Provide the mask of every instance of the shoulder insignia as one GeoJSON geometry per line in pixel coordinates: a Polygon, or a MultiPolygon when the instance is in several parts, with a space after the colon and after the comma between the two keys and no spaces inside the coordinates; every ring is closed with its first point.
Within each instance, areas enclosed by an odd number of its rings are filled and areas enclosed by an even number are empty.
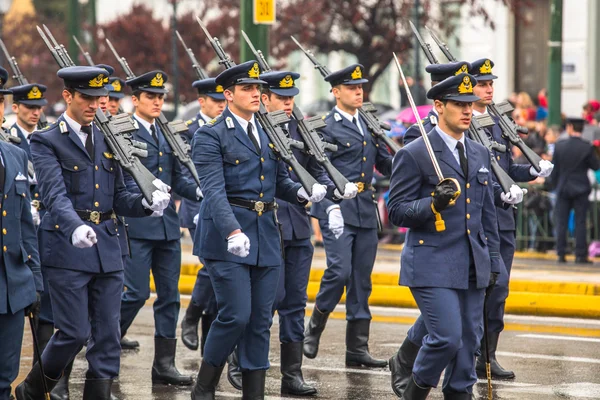
{"type": "Polygon", "coordinates": [[[66,123],[63,119],[63,121],[60,121],[59,125],[61,134],[62,133],[68,133],[68,128],[66,123]]]}
{"type": "Polygon", "coordinates": [[[134,127],[136,128],[134,129],[139,129],[139,125],[137,120],[134,118],[132,118],[134,127]]]}
{"type": "Polygon", "coordinates": [[[231,117],[228,117],[224,120],[226,120],[226,124],[228,129],[234,129],[235,127],[234,123],[231,117]]]}
{"type": "Polygon", "coordinates": [[[114,155],[112,153],[108,152],[104,152],[103,154],[105,158],[109,159],[113,159],[114,157],[114,155]]]}
{"type": "Polygon", "coordinates": [[[193,123],[193,119],[189,119],[191,120],[188,120],[184,123],[188,126],[191,125],[193,123]]]}
{"type": "Polygon", "coordinates": [[[18,136],[16,127],[12,127],[10,130],[10,134],[13,136],[17,137],[18,136]]]}
{"type": "Polygon", "coordinates": [[[201,127],[205,125],[205,124],[204,120],[199,119],[197,122],[198,122],[199,127],[201,127]]]}
{"type": "Polygon", "coordinates": [[[341,122],[342,118],[340,114],[336,112],[334,115],[334,117],[335,121],[339,122],[340,120],[341,122]]]}
{"type": "Polygon", "coordinates": [[[432,116],[429,117],[429,120],[432,125],[437,125],[438,123],[437,117],[432,115],[432,116]]]}

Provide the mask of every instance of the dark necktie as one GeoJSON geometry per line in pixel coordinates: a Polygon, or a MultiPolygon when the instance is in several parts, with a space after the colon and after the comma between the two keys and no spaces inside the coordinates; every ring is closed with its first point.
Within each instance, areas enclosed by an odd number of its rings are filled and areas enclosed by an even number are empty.
{"type": "Polygon", "coordinates": [[[253,126],[251,122],[248,123],[247,132],[248,136],[252,142],[255,147],[256,151],[260,154],[260,147],[254,134],[253,133],[253,126]]]}
{"type": "Polygon", "coordinates": [[[158,138],[156,132],[155,126],[152,124],[150,128],[152,137],[154,140],[157,145],[158,143],[158,138]]]}
{"type": "Polygon", "coordinates": [[[5,169],[4,160],[2,159],[0,154],[0,192],[3,192],[4,190],[5,178],[5,169]]]}
{"type": "Polygon", "coordinates": [[[81,131],[87,134],[86,140],[85,143],[85,148],[88,153],[88,154],[93,161],[94,159],[94,149],[92,135],[92,129],[91,125],[86,125],[88,126],[81,126],[81,131]]]}
{"type": "Polygon", "coordinates": [[[465,156],[464,145],[460,141],[456,143],[456,148],[458,151],[459,155],[460,165],[465,177],[468,177],[468,172],[467,161],[465,156]]]}
{"type": "Polygon", "coordinates": [[[359,127],[357,118],[355,117],[353,117],[352,122],[358,129],[360,132],[360,127],[359,127]]]}

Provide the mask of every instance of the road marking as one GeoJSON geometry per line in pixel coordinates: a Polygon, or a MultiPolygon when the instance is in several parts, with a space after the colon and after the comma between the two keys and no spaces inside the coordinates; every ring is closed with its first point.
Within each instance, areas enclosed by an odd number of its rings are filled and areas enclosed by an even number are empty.
{"type": "Polygon", "coordinates": [[[515,353],[513,352],[497,352],[497,354],[504,356],[517,358],[530,359],[536,359],[557,361],[570,362],[576,362],[592,364],[600,364],[600,359],[589,358],[581,357],[557,356],[538,354],[515,353]]]}
{"type": "Polygon", "coordinates": [[[533,339],[554,340],[570,341],[585,342],[600,343],[600,339],[596,338],[579,337],[567,336],[543,335],[537,334],[523,334],[521,335],[517,335],[517,337],[529,338],[533,339]]]}

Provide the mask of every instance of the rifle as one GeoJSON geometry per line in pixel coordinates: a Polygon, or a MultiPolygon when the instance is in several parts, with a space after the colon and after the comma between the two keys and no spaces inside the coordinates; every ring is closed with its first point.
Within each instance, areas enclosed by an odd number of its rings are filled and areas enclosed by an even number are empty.
{"type": "MultiPolygon", "coordinates": [[[[101,131],[109,147],[122,168],[130,174],[137,184],[142,194],[148,203],[152,205],[152,193],[158,189],[152,182],[157,178],[140,162],[139,157],[147,157],[146,145],[132,139],[131,133],[138,130],[128,114],[119,114],[115,116],[106,116],[98,107],[94,118],[94,122],[101,131]]],[[[37,25],[37,30],[60,68],[63,68],[75,65],[63,45],[58,44],[47,27],[43,25],[45,32],[37,25]],[[54,42],[50,42],[49,38],[54,42]]]]}
{"type": "Polygon", "coordinates": [[[90,66],[94,66],[95,64],[92,59],[89,53],[90,52],[85,51],[75,35],[72,36],[77,46],[80,50],[86,60],[90,66]]]}
{"type": "MultiPolygon", "coordinates": [[[[386,135],[385,130],[389,130],[392,128],[389,125],[378,120],[375,114],[377,110],[373,104],[369,102],[364,102],[362,107],[358,109],[360,115],[364,120],[369,130],[375,137],[383,141],[390,150],[393,156],[400,148],[400,146],[386,135]]],[[[292,35],[291,38],[304,53],[314,65],[324,78],[331,73],[326,66],[319,63],[319,62],[311,51],[305,49],[292,35]]]]}
{"type": "MultiPolygon", "coordinates": [[[[498,106],[493,101],[487,107],[490,113],[498,118],[498,123],[502,131],[502,136],[520,149],[523,154],[538,173],[541,169],[539,164],[542,159],[525,143],[519,135],[519,133],[527,134],[527,129],[517,125],[506,115],[506,112],[512,111],[512,106],[507,106],[503,104],[498,106]]],[[[442,42],[433,31],[426,27],[432,38],[449,61],[457,61],[451,53],[446,43],[442,42]]]]}
{"type": "Polygon", "coordinates": [[[178,31],[176,31],[176,35],[186,51],[194,69],[199,79],[206,79],[209,77],[208,76],[204,70],[203,70],[195,56],[191,48],[189,48],[186,44],[178,31]]]}
{"type": "MultiPolygon", "coordinates": [[[[290,121],[286,113],[282,110],[268,113],[261,99],[259,105],[259,111],[254,115],[265,131],[272,144],[273,148],[292,169],[295,173],[298,179],[308,194],[312,195],[312,186],[319,183],[312,177],[298,161],[292,151],[292,147],[304,150],[304,143],[289,138],[280,126],[290,121]]],[[[218,39],[211,36],[206,27],[202,22],[198,16],[197,19],[198,22],[222,64],[228,69],[236,65],[229,56],[224,51],[218,39]]]]}
{"type": "MultiPolygon", "coordinates": [[[[186,167],[190,172],[196,184],[200,187],[200,183],[195,166],[189,154],[191,149],[190,145],[183,141],[180,134],[188,132],[188,126],[181,120],[177,120],[169,122],[162,111],[156,121],[170,147],[173,151],[173,153],[180,163],[186,167]]],[[[120,56],[108,38],[107,37],[106,42],[118,61],[125,73],[128,80],[137,77],[129,66],[125,58],[120,56]]]]}
{"type": "MultiPolygon", "coordinates": [[[[336,151],[338,146],[323,141],[316,130],[326,125],[322,118],[317,116],[306,120],[302,112],[294,102],[292,113],[292,117],[298,122],[298,130],[306,146],[305,150],[309,155],[313,156],[316,160],[328,173],[339,192],[343,194],[345,190],[345,185],[349,182],[333,165],[327,156],[326,151],[336,151]]],[[[241,32],[250,49],[255,55],[263,73],[272,71],[262,52],[255,48],[243,30],[241,32]]]]}
{"type": "MultiPolygon", "coordinates": [[[[15,57],[11,56],[8,51],[2,39],[0,39],[0,46],[3,52],[6,59],[10,66],[13,73],[13,78],[21,85],[27,85],[28,81],[21,72],[15,57]]],[[[37,129],[40,130],[45,129],[48,125],[46,117],[43,111],[40,113],[40,117],[37,124],[37,129]]]]}

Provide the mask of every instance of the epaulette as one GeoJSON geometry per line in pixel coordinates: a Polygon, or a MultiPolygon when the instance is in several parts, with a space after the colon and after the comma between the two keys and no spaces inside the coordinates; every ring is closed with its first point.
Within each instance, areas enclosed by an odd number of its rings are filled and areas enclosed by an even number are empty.
{"type": "Polygon", "coordinates": [[[195,122],[196,120],[196,118],[192,118],[192,119],[186,121],[185,124],[188,126],[195,122]]]}
{"type": "Polygon", "coordinates": [[[218,117],[211,120],[206,123],[207,126],[213,126],[223,121],[224,121],[224,119],[222,115],[218,116],[218,117]]]}

